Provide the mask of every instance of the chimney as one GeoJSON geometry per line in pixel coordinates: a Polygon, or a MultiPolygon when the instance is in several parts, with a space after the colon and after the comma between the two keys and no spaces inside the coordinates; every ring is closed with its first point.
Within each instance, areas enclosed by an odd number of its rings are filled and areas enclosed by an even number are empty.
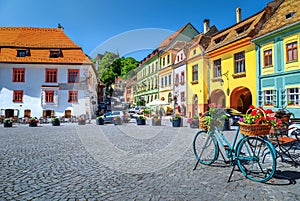
{"type": "Polygon", "coordinates": [[[237,7],[239,8],[236,8],[236,23],[239,23],[241,20],[241,8],[237,7]]]}
{"type": "Polygon", "coordinates": [[[59,22],[58,27],[63,33],[64,29],[64,28],[59,22]]]}
{"type": "Polygon", "coordinates": [[[207,19],[205,19],[204,22],[204,34],[208,32],[210,28],[210,21],[207,19]]]}

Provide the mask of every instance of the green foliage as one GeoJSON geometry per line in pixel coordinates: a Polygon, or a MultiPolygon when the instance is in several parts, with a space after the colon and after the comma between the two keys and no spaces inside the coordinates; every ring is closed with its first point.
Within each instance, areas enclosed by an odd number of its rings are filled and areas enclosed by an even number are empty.
{"type": "Polygon", "coordinates": [[[142,116],[140,116],[137,118],[144,120],[146,120],[146,117],[142,116]]]}
{"type": "Polygon", "coordinates": [[[143,101],[142,100],[138,100],[136,104],[138,106],[142,106],[143,105],[143,101]]]}

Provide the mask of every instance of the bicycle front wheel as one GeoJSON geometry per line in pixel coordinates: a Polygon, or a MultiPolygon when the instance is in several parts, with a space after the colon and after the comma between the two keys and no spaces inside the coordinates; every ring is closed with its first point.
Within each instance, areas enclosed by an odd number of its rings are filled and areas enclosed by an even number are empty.
{"type": "Polygon", "coordinates": [[[213,134],[210,134],[204,131],[199,131],[195,136],[195,137],[193,141],[193,147],[194,153],[198,162],[202,163],[200,164],[208,165],[212,164],[215,160],[217,160],[219,153],[219,149],[217,141],[213,134]]]}
{"type": "Polygon", "coordinates": [[[237,148],[237,163],[239,168],[244,175],[249,179],[258,182],[266,182],[270,180],[273,176],[275,172],[276,168],[276,152],[273,146],[270,142],[266,141],[259,137],[246,137],[240,142],[237,148]]]}

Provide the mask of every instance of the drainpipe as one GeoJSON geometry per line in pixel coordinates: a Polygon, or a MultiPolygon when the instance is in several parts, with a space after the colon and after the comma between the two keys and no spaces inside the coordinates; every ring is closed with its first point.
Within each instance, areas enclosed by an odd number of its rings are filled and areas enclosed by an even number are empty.
{"type": "MultiPolygon", "coordinates": [[[[258,50],[257,51],[258,56],[257,54],[258,61],[257,62],[257,67],[256,72],[258,73],[257,80],[257,88],[256,86],[257,92],[260,92],[261,90],[261,64],[260,66],[261,62],[261,46],[259,44],[255,44],[255,46],[258,50]]],[[[258,97],[257,95],[256,100],[257,106],[259,102],[259,95],[258,97]]]]}

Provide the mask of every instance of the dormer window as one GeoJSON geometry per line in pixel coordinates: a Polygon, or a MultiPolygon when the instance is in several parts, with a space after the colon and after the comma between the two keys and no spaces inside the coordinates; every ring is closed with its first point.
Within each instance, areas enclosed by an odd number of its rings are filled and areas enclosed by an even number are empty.
{"type": "Polygon", "coordinates": [[[62,55],[62,51],[60,50],[50,50],[50,56],[48,57],[52,58],[56,58],[64,56],[62,55]]]}
{"type": "Polygon", "coordinates": [[[228,34],[224,35],[214,40],[215,44],[217,44],[221,42],[226,38],[228,34]]]}
{"type": "Polygon", "coordinates": [[[27,49],[23,49],[21,50],[17,50],[17,55],[15,56],[20,57],[30,56],[30,52],[29,49],[25,50],[27,49]]]}
{"type": "Polygon", "coordinates": [[[236,28],[236,33],[239,34],[240,34],[246,31],[246,29],[247,31],[250,26],[252,22],[251,22],[247,24],[237,29],[236,28]]]}
{"type": "Polygon", "coordinates": [[[296,12],[291,12],[287,14],[286,15],[286,20],[290,19],[291,18],[295,15],[296,12]]]}

